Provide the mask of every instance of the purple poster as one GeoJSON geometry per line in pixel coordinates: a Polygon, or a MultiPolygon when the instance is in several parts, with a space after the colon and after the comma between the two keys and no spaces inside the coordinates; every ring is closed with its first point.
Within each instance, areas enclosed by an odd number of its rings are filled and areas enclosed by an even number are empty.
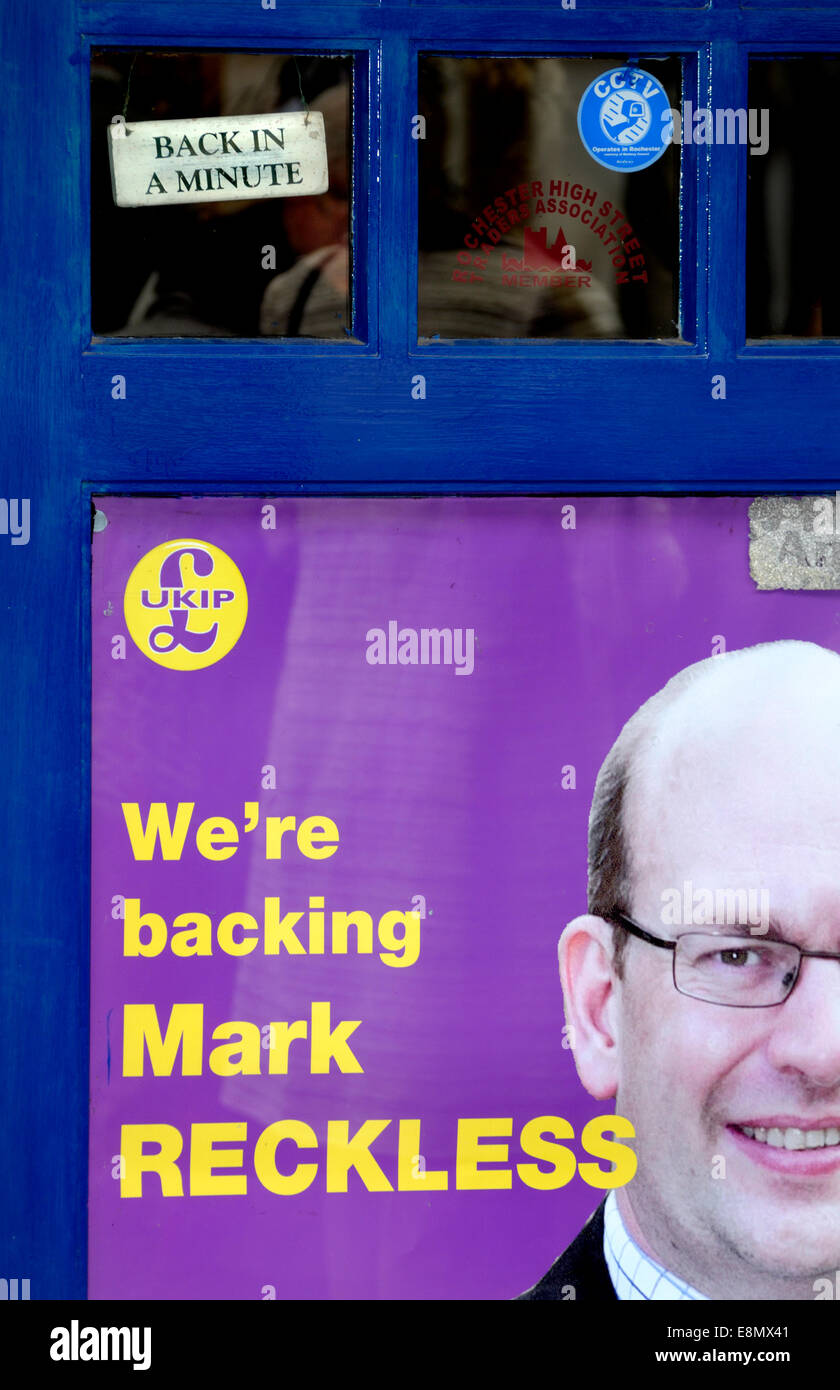
{"type": "Polygon", "coordinates": [[[93,543],[90,1297],[97,1299],[512,1299],[537,1285],[539,1298],[668,1297],[813,1297],[840,1255],[840,1057],[834,1048],[840,976],[826,956],[840,948],[836,820],[819,801],[836,755],[817,757],[837,693],[840,594],[759,591],[749,572],[747,499],[326,499],[102,497],[93,543]],[[625,725],[644,706],[597,786],[605,832],[586,842],[597,775],[625,725]],[[814,722],[798,718],[806,689],[814,722]],[[826,1029],[804,1026],[824,1009],[826,1029]],[[644,998],[627,993],[645,974],[644,998]]]}

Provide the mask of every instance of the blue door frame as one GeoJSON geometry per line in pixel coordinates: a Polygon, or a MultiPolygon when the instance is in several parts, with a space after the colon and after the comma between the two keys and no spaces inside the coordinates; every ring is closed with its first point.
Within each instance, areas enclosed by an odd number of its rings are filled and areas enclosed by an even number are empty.
{"type": "Polygon", "coordinates": [[[90,496],[112,492],[363,493],[835,491],[840,341],[744,344],[746,150],[738,146],[686,151],[682,232],[682,312],[692,343],[479,342],[416,344],[417,152],[410,125],[417,108],[417,52],[681,54],[685,57],[686,95],[697,105],[747,107],[747,54],[840,50],[840,5],[718,2],[708,5],[590,0],[525,8],[478,1],[361,4],[282,0],[270,11],[257,0],[55,0],[3,7],[0,52],[7,144],[0,187],[5,289],[3,497],[31,499],[31,539],[24,547],[0,535],[2,672],[2,1001],[3,1171],[0,1180],[1,1277],[29,1278],[32,1298],[79,1298],[86,1289],[89,910],[89,590],[90,496]],[[173,46],[348,51],[356,54],[354,259],[359,342],[90,339],[88,61],[91,46],[173,46]],[[725,373],[728,398],[714,402],[710,385],[725,373]],[[412,400],[411,379],[426,377],[426,400],[412,400]],[[126,400],[111,398],[116,373],[126,377],[126,400]]]}

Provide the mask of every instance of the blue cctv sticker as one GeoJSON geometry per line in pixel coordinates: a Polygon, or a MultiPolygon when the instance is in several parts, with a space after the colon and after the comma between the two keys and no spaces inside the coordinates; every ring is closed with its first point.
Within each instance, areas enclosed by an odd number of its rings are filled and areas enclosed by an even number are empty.
{"type": "Polygon", "coordinates": [[[629,65],[605,71],[590,84],[583,95],[578,110],[578,126],[582,142],[592,158],[607,169],[624,172],[633,172],[646,168],[661,157],[673,137],[673,117],[668,97],[661,83],[649,73],[638,67],[629,65]]]}

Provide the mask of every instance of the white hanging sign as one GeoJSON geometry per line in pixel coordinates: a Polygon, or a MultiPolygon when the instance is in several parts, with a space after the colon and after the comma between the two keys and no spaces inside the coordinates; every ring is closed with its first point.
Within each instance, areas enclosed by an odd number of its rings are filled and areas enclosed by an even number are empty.
{"type": "Polygon", "coordinates": [[[133,207],[310,195],[327,191],[328,177],[324,118],[322,112],[303,112],[128,123],[117,117],[108,132],[114,202],[120,207],[133,207]]]}

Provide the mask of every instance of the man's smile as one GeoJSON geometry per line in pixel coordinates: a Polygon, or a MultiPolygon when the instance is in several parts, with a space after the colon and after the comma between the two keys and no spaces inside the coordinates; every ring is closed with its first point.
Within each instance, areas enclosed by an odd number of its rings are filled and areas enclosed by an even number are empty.
{"type": "Polygon", "coordinates": [[[784,1148],[788,1150],[801,1150],[835,1146],[840,1143],[840,1123],[826,1122],[801,1122],[793,1124],[770,1120],[751,1124],[743,1124],[736,1126],[748,1137],[775,1148],[784,1148]]]}
{"type": "Polygon", "coordinates": [[[840,1168],[840,1116],[834,1115],[825,1118],[815,1119],[785,1115],[771,1115],[752,1118],[749,1122],[730,1123],[725,1128],[732,1134],[739,1148],[760,1165],[777,1171],[804,1176],[818,1176],[840,1168]]]}

